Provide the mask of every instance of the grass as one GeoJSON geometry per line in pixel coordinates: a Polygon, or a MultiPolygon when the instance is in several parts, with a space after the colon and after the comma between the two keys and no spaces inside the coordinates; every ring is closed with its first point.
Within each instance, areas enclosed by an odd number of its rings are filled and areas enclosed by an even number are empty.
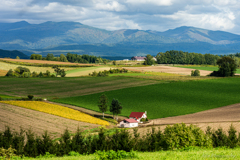
{"type": "Polygon", "coordinates": [[[69,74],[83,71],[94,70],[94,69],[103,68],[101,67],[97,66],[99,67],[84,67],[71,70],[70,70],[65,73],[69,74]]]}
{"type": "Polygon", "coordinates": [[[77,96],[89,94],[118,89],[130,87],[135,86],[147,85],[155,83],[159,83],[154,80],[144,80],[135,78],[121,77],[86,77],[60,78],[16,78],[0,77],[0,94],[12,96],[16,96],[25,97],[30,94],[34,95],[34,97],[52,99],[50,98],[55,98],[68,97],[77,96]]]}
{"type": "Polygon", "coordinates": [[[5,95],[0,94],[0,97],[4,99],[17,99],[19,97],[5,95]]]}
{"type": "MultiPolygon", "coordinates": [[[[196,69],[200,70],[213,71],[218,71],[219,68],[217,66],[213,66],[209,65],[206,66],[202,65],[204,66],[198,65],[185,65],[187,66],[184,65],[182,66],[177,66],[175,67],[185,68],[196,69]]],[[[239,74],[240,74],[240,69],[237,69],[236,73],[239,74]]]]}
{"type": "MultiPolygon", "coordinates": [[[[208,149],[202,149],[198,149],[178,151],[169,151],[149,152],[137,152],[138,158],[134,158],[134,159],[155,160],[182,160],[209,160],[222,159],[233,160],[240,159],[240,150],[239,148],[231,149],[222,148],[208,149]]],[[[80,160],[78,159],[85,160],[92,160],[96,159],[94,154],[90,155],[70,156],[61,157],[49,158],[34,158],[37,160],[64,160],[80,160]]],[[[23,158],[26,159],[30,159],[28,158],[23,158]]]]}
{"type": "MultiPolygon", "coordinates": [[[[147,111],[149,119],[153,119],[167,117],[182,115],[198,112],[215,108],[229,105],[231,104],[240,103],[240,97],[239,93],[240,87],[240,78],[218,78],[220,79],[215,79],[196,81],[179,82],[167,83],[161,83],[145,86],[135,87],[116,90],[82,96],[72,97],[58,99],[52,100],[56,102],[69,104],[93,110],[99,111],[97,104],[99,98],[102,93],[106,94],[109,100],[109,105],[113,98],[117,99],[121,102],[123,107],[122,112],[120,115],[125,116],[129,116],[131,112],[142,112],[147,111]]],[[[107,113],[111,114],[109,111],[107,113]]]]}

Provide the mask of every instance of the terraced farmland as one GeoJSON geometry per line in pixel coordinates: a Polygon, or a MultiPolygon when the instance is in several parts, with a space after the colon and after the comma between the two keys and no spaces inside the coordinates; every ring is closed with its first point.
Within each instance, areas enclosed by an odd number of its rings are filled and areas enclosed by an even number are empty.
{"type": "MultiPolygon", "coordinates": [[[[217,79],[183,82],[163,83],[137,87],[128,88],[104,92],[108,97],[110,101],[114,98],[118,99],[123,105],[122,116],[129,116],[132,111],[139,112],[147,111],[150,119],[152,119],[182,115],[193,113],[237,103],[240,103],[240,78],[221,78],[217,79]]],[[[89,95],[56,99],[54,101],[62,103],[66,103],[93,110],[98,111],[97,103],[99,98],[102,93],[98,93],[89,95]]]]}

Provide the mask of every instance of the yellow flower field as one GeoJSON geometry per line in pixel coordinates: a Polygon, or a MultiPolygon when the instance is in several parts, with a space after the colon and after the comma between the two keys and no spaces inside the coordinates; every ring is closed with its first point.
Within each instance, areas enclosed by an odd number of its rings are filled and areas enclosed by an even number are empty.
{"type": "Polygon", "coordinates": [[[37,101],[1,101],[1,103],[4,103],[21,107],[34,110],[43,112],[54,115],[62,117],[79,121],[84,122],[95,124],[104,125],[108,125],[110,124],[106,121],[93,117],[89,115],[76,110],[65,107],[59,105],[51,104],[45,102],[37,101]]]}

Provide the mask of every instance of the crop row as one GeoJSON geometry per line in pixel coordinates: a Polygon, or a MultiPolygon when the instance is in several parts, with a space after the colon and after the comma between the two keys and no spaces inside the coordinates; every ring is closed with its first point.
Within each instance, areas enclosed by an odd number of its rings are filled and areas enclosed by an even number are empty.
{"type": "Polygon", "coordinates": [[[1,101],[1,103],[4,103],[21,107],[34,110],[39,111],[50,114],[66,118],[84,122],[102,125],[109,125],[109,123],[103,120],[96,118],[84,113],[80,112],[76,110],[65,107],[59,105],[46,103],[47,102],[33,101],[1,101]]]}

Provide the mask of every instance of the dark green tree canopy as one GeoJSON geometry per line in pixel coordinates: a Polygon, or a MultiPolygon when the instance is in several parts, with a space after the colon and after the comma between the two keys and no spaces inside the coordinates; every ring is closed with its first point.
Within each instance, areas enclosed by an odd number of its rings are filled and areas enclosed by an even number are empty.
{"type": "Polygon", "coordinates": [[[154,64],[154,61],[153,56],[152,56],[149,54],[148,54],[145,59],[144,64],[146,65],[150,65],[154,64]]]}
{"type": "Polygon", "coordinates": [[[113,115],[117,115],[121,113],[122,108],[121,104],[117,99],[113,99],[110,106],[110,112],[114,113],[113,114],[113,115]]]}
{"type": "Polygon", "coordinates": [[[219,67],[219,76],[224,77],[233,76],[235,74],[237,66],[234,60],[235,59],[230,58],[232,57],[225,56],[223,57],[219,59],[218,58],[217,64],[219,67]]]}
{"type": "Polygon", "coordinates": [[[99,99],[98,105],[99,109],[103,114],[103,118],[104,118],[104,114],[108,109],[107,110],[108,105],[107,107],[108,100],[107,96],[104,94],[102,94],[99,99]]]}

